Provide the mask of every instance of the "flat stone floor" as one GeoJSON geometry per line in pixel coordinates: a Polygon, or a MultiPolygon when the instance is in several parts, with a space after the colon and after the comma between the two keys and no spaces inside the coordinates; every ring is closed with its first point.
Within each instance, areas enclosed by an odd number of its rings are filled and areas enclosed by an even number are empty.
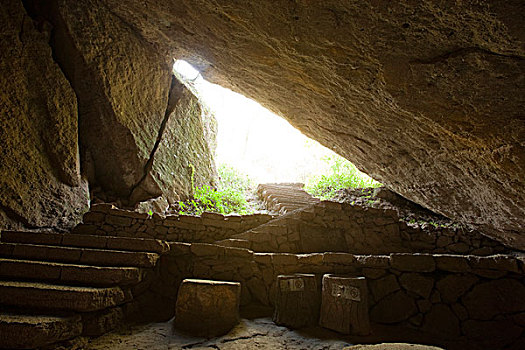
{"type": "Polygon", "coordinates": [[[372,336],[355,339],[318,327],[299,330],[293,330],[275,325],[270,317],[258,315],[248,317],[243,314],[244,319],[225,336],[211,339],[191,337],[173,330],[173,320],[166,322],[132,326],[126,326],[95,339],[79,338],[73,341],[49,348],[55,350],[75,349],[92,350],[100,350],[104,349],[125,350],[133,349],[140,350],[210,349],[229,350],[261,349],[274,350],[319,350],[351,349],[356,350],[440,350],[441,348],[429,346],[400,343],[398,339],[405,336],[398,334],[393,334],[388,340],[392,339],[392,343],[377,345],[352,345],[366,343],[383,343],[372,336]]]}
{"type": "Polygon", "coordinates": [[[73,349],[100,350],[104,349],[127,350],[131,349],[144,350],[206,349],[235,350],[255,349],[280,350],[318,349],[327,350],[355,349],[364,350],[440,350],[441,348],[421,345],[399,344],[365,345],[352,346],[350,342],[335,338],[339,337],[335,333],[318,328],[296,331],[274,325],[270,318],[257,318],[252,320],[245,319],[225,336],[211,339],[189,337],[172,330],[172,321],[161,323],[154,323],[141,326],[127,327],[92,340],[82,339],[53,349],[73,349]]]}

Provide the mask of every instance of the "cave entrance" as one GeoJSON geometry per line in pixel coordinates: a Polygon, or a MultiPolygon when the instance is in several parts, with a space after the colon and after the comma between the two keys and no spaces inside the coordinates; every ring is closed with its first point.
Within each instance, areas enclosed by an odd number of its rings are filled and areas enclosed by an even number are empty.
{"type": "MultiPolygon", "coordinates": [[[[207,81],[203,77],[194,67],[184,60],[176,60],[174,64],[174,74],[200,99],[201,103],[213,113],[217,121],[217,134],[216,163],[220,173],[221,168],[228,167],[248,176],[257,184],[266,183],[305,183],[307,191],[312,192],[322,179],[335,185],[344,186],[344,180],[350,180],[354,183],[353,187],[376,187],[380,184],[358,170],[354,165],[324,146],[302,134],[284,119],[268,110],[255,101],[221,86],[207,81]]],[[[320,198],[321,193],[312,193],[320,198]]]]}

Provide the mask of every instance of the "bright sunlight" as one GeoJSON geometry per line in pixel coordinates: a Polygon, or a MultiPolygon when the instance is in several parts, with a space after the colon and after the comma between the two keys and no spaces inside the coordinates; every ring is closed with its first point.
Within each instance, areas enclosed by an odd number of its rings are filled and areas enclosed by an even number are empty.
{"type": "MultiPolygon", "coordinates": [[[[205,105],[213,111],[217,120],[218,128],[216,158],[217,164],[227,164],[248,175],[257,183],[280,182],[308,182],[309,178],[321,176],[333,170],[334,161],[338,162],[337,168],[341,168],[340,163],[344,161],[340,156],[311,139],[305,136],[283,119],[266,109],[256,102],[230,90],[209,82],[204,79],[197,70],[185,61],[177,60],[174,65],[174,70],[178,75],[197,95],[205,105]]],[[[373,183],[372,179],[361,173],[368,182],[373,183]]]]}

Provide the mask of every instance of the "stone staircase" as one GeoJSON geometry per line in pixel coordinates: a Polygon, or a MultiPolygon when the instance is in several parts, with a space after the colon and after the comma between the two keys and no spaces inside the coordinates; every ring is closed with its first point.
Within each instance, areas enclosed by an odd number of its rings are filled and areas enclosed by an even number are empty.
{"type": "Polygon", "coordinates": [[[266,206],[268,210],[277,212],[282,215],[295,210],[301,209],[316,203],[320,202],[320,200],[312,196],[303,190],[304,184],[300,183],[270,183],[268,184],[261,184],[258,186],[257,193],[266,206]]]}
{"type": "Polygon", "coordinates": [[[40,347],[82,335],[95,336],[106,332],[125,318],[125,304],[131,302],[141,288],[162,254],[169,250],[169,246],[164,242],[156,240],[118,237],[63,234],[52,233],[3,231],[0,235],[0,348],[8,349],[40,347]]]}

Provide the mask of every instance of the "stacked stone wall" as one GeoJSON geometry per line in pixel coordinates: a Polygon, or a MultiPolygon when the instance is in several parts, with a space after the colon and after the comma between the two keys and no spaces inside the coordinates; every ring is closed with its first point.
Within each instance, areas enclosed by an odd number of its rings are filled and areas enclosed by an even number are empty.
{"type": "Polygon", "coordinates": [[[162,258],[159,278],[153,289],[158,295],[155,299],[164,300],[164,305],[174,305],[178,287],[184,278],[198,278],[241,282],[242,288],[242,306],[253,302],[273,306],[276,294],[276,279],[279,274],[304,273],[315,273],[320,283],[323,274],[330,273],[351,276],[365,276],[367,281],[370,319],[375,324],[407,327],[423,331],[430,336],[433,343],[455,338],[476,342],[488,348],[499,348],[525,340],[521,335],[525,327],[525,302],[524,259],[506,255],[478,256],[463,256],[443,254],[420,254],[356,255],[345,253],[313,253],[309,254],[255,253],[247,249],[227,247],[209,244],[172,243],[170,252],[162,258]]]}
{"type": "Polygon", "coordinates": [[[265,214],[241,215],[224,215],[212,213],[204,213],[200,216],[180,215],[161,216],[156,214],[150,215],[143,213],[118,209],[108,204],[92,205],[92,209],[83,216],[83,223],[74,228],[73,233],[96,235],[118,236],[148,238],[182,242],[203,242],[208,243],[227,238],[265,223],[272,219],[272,216],[265,214]]]}
{"type": "Polygon", "coordinates": [[[432,226],[432,222],[424,226],[412,225],[400,220],[395,210],[371,208],[328,201],[324,201],[304,209],[295,211],[244,233],[238,234],[233,238],[248,240],[252,250],[260,252],[284,252],[300,253],[323,252],[345,252],[357,254],[386,254],[394,252],[412,252],[484,255],[507,252],[508,248],[476,231],[461,228],[432,226]]]}

